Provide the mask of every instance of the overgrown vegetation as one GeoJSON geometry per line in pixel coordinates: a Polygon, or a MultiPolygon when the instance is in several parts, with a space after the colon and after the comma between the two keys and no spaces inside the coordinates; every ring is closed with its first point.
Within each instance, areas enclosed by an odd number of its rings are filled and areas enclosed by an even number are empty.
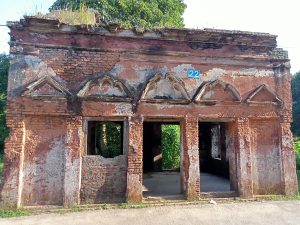
{"type": "Polygon", "coordinates": [[[94,11],[89,9],[85,4],[81,4],[79,8],[75,10],[71,9],[65,10],[60,10],[54,11],[45,15],[38,13],[37,12],[35,16],[45,18],[54,18],[58,19],[62,22],[67,24],[74,25],[84,24],[91,25],[95,25],[96,21],[96,16],[94,11]]]}
{"type": "Polygon", "coordinates": [[[103,0],[56,0],[53,5],[49,9],[50,11],[59,10],[78,10],[83,3],[89,8],[97,10],[101,15],[102,19],[106,22],[115,22],[119,23],[124,27],[128,28],[136,26],[146,28],[152,28],[173,27],[180,28],[184,27],[183,18],[182,16],[186,7],[183,0],[121,0],[123,1],[115,0],[109,0],[111,1],[103,0]]]}
{"type": "Polygon", "coordinates": [[[4,141],[8,134],[8,130],[6,126],[5,115],[6,110],[7,92],[8,71],[9,65],[9,59],[8,55],[0,54],[0,154],[3,154],[4,145],[4,141]]]}
{"type": "Polygon", "coordinates": [[[178,125],[162,125],[161,130],[162,128],[162,159],[163,157],[162,164],[162,168],[165,169],[175,169],[180,168],[180,126],[178,125]]]}
{"type": "Polygon", "coordinates": [[[18,217],[23,216],[28,216],[32,214],[30,211],[25,210],[21,209],[17,209],[19,210],[0,210],[0,218],[18,217]]]}

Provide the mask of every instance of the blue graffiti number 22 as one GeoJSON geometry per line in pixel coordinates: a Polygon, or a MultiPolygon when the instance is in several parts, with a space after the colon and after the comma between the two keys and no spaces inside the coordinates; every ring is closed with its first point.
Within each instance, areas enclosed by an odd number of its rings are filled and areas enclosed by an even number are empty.
{"type": "Polygon", "coordinates": [[[188,77],[191,78],[200,78],[200,69],[188,69],[187,74],[188,72],[188,77]]]}

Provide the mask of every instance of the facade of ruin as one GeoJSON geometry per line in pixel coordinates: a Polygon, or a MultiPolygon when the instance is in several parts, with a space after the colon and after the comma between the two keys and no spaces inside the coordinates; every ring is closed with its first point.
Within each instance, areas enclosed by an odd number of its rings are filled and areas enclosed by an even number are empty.
{"type": "Polygon", "coordinates": [[[230,185],[230,194],[244,198],[271,194],[294,195],[298,193],[292,134],[290,130],[291,116],[290,66],[287,52],[276,47],[276,36],[271,34],[208,29],[199,30],[185,29],[161,29],[155,30],[123,29],[117,24],[93,26],[74,26],[61,23],[57,20],[26,17],[19,22],[10,22],[10,64],[8,90],[7,123],[10,133],[5,144],[4,171],[1,192],[1,204],[7,207],[14,207],[38,205],[62,205],[66,207],[82,204],[113,202],[139,203],[143,201],[143,168],[159,168],[155,160],[160,154],[153,151],[146,156],[145,150],[155,143],[152,138],[155,128],[161,124],[175,123],[180,126],[180,189],[183,199],[196,200],[206,195],[200,190],[202,166],[206,165],[221,173],[227,169],[230,185]],[[106,157],[95,153],[95,127],[107,123],[115,123],[121,128],[122,143],[119,154],[114,157],[106,157]]]}

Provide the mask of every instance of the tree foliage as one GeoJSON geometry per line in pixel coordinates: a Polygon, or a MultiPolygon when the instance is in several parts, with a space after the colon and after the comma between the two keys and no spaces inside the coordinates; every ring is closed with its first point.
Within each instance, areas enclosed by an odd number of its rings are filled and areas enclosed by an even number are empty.
{"type": "Polygon", "coordinates": [[[102,123],[98,124],[97,129],[97,134],[96,143],[97,153],[105,158],[113,158],[123,153],[122,148],[122,136],[121,138],[122,131],[122,127],[120,124],[111,122],[106,122],[108,123],[102,123]]]}
{"type": "Polygon", "coordinates": [[[178,125],[162,125],[161,130],[162,128],[162,160],[163,158],[162,164],[162,168],[165,169],[175,169],[180,168],[180,126],[178,125]]]}
{"type": "Polygon", "coordinates": [[[0,54],[0,154],[4,153],[3,152],[4,145],[4,141],[8,134],[8,130],[6,126],[5,115],[6,110],[7,90],[8,72],[9,64],[9,60],[8,55],[0,54]]]}
{"type": "Polygon", "coordinates": [[[121,24],[125,27],[133,27],[135,26],[147,28],[154,28],[169,27],[180,28],[184,27],[183,18],[182,16],[186,7],[183,0],[117,0],[56,0],[53,5],[48,9],[51,11],[56,10],[73,9],[71,10],[79,9],[82,4],[84,4],[90,8],[97,10],[101,15],[106,22],[109,21],[117,22],[121,24]]]}
{"type": "Polygon", "coordinates": [[[300,170],[300,138],[295,138],[295,143],[296,159],[296,164],[297,170],[300,170]]]}
{"type": "Polygon", "coordinates": [[[292,79],[292,87],[293,105],[293,119],[292,130],[295,136],[300,136],[300,72],[299,72],[295,74],[292,79]]]}

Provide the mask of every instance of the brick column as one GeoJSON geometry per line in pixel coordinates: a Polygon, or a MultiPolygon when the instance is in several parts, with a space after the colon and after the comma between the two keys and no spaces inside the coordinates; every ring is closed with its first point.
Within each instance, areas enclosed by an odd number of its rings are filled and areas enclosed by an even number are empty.
{"type": "Polygon", "coordinates": [[[81,172],[81,140],[83,135],[82,126],[82,117],[67,117],[67,147],[65,153],[65,165],[64,188],[64,197],[63,201],[64,207],[71,207],[76,205],[80,203],[80,194],[81,172]]]}
{"type": "Polygon", "coordinates": [[[128,159],[127,182],[127,190],[126,195],[128,203],[138,203],[142,202],[142,186],[143,164],[142,158],[143,156],[143,119],[139,117],[129,117],[128,122],[128,159]]]}
{"type": "Polygon", "coordinates": [[[290,130],[290,118],[287,116],[282,116],[280,126],[281,124],[281,150],[280,154],[281,160],[281,173],[282,181],[283,193],[287,195],[297,195],[298,193],[298,189],[297,178],[296,169],[295,156],[293,138],[292,134],[290,130]]]}
{"type": "Polygon", "coordinates": [[[237,161],[238,189],[240,197],[248,198],[253,196],[253,192],[252,169],[252,163],[251,140],[251,134],[249,124],[249,119],[247,118],[239,118],[237,122],[238,136],[238,144],[237,161]]]}
{"type": "Polygon", "coordinates": [[[2,183],[0,205],[1,208],[17,208],[21,206],[22,188],[23,184],[22,177],[23,166],[24,156],[25,132],[25,125],[22,119],[11,115],[7,114],[7,125],[10,129],[10,133],[9,137],[5,141],[3,177],[2,178],[2,183]]]}
{"type": "Polygon", "coordinates": [[[186,193],[187,200],[198,200],[200,192],[200,176],[199,163],[198,130],[198,118],[190,116],[186,116],[182,124],[181,128],[182,132],[181,138],[183,142],[183,155],[182,153],[183,159],[182,167],[184,178],[184,189],[186,193]]]}

